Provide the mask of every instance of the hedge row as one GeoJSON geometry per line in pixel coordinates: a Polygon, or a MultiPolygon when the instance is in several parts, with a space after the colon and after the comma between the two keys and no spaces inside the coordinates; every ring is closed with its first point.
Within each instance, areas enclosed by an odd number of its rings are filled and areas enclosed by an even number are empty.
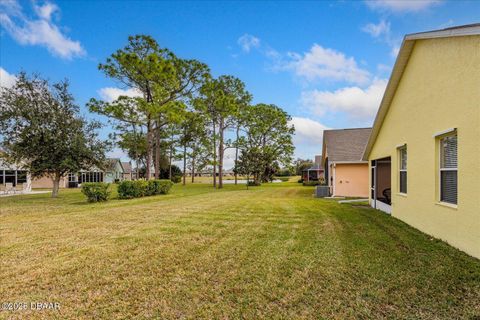
{"type": "Polygon", "coordinates": [[[107,183],[103,183],[100,182],[96,183],[82,183],[82,188],[81,190],[83,194],[87,197],[87,201],[90,202],[96,202],[107,201],[110,195],[109,184],[107,183]]]}
{"type": "Polygon", "coordinates": [[[173,185],[173,182],[169,180],[136,180],[132,181],[123,181],[118,184],[118,197],[121,199],[128,199],[161,194],[167,194],[170,190],[173,185]]]}

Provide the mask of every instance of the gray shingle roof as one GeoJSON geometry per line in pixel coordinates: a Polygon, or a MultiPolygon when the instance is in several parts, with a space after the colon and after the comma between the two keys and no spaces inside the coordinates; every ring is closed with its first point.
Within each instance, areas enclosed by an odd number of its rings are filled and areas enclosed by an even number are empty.
{"type": "Polygon", "coordinates": [[[132,167],[130,162],[121,162],[122,165],[124,169],[125,174],[126,173],[131,173],[132,171],[132,167]]]}
{"type": "Polygon", "coordinates": [[[114,172],[116,169],[116,164],[121,161],[120,160],[119,158],[107,158],[106,161],[106,172],[114,172]]]}
{"type": "Polygon", "coordinates": [[[324,132],[324,139],[326,147],[327,156],[329,161],[362,161],[363,153],[371,132],[371,128],[357,128],[353,129],[326,130],[324,132]]]}

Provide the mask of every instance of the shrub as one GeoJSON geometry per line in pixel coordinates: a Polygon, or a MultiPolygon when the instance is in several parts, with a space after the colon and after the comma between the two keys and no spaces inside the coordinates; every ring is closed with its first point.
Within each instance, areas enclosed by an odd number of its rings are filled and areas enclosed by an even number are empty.
{"type": "Polygon", "coordinates": [[[299,183],[303,183],[303,179],[299,179],[298,182],[299,183]]]}
{"type": "Polygon", "coordinates": [[[129,199],[134,198],[141,197],[145,196],[147,192],[148,182],[144,180],[136,180],[132,181],[123,181],[119,183],[117,191],[120,199],[129,199]]]}
{"type": "Polygon", "coordinates": [[[107,183],[95,182],[97,183],[82,183],[81,190],[83,194],[87,197],[87,201],[90,202],[96,202],[107,201],[110,195],[109,184],[107,183]]]}
{"type": "Polygon", "coordinates": [[[172,188],[173,184],[171,181],[167,180],[156,180],[159,181],[159,190],[158,188],[159,193],[157,194],[167,194],[169,193],[171,188],[172,188]]]}
{"type": "Polygon", "coordinates": [[[171,179],[172,182],[174,183],[178,183],[182,180],[182,176],[177,175],[173,175],[171,179]]]}
{"type": "Polygon", "coordinates": [[[260,186],[261,184],[260,182],[252,181],[248,181],[247,184],[249,186],[260,186]]]}
{"type": "Polygon", "coordinates": [[[149,187],[149,194],[147,195],[154,195],[165,194],[169,193],[170,190],[173,185],[173,182],[169,180],[150,180],[148,181],[149,187]]]}
{"type": "Polygon", "coordinates": [[[288,182],[290,177],[288,176],[277,176],[273,179],[281,180],[280,181],[284,182],[288,182]]]}
{"type": "MultiPolygon", "coordinates": [[[[169,179],[170,175],[170,167],[171,166],[167,165],[166,166],[162,168],[161,166],[160,170],[160,174],[159,178],[162,179],[169,179]]],[[[179,167],[172,163],[171,170],[172,177],[177,176],[182,176],[183,174],[182,170],[179,167]]]]}
{"type": "Polygon", "coordinates": [[[120,199],[128,199],[141,197],[162,194],[167,194],[170,190],[173,184],[170,180],[147,180],[149,181],[141,180],[137,180],[133,181],[123,181],[119,184],[118,189],[118,195],[120,199]]]}
{"type": "Polygon", "coordinates": [[[293,170],[289,168],[285,168],[280,170],[275,174],[277,177],[283,176],[285,177],[290,176],[295,173],[294,170],[293,170]]]}

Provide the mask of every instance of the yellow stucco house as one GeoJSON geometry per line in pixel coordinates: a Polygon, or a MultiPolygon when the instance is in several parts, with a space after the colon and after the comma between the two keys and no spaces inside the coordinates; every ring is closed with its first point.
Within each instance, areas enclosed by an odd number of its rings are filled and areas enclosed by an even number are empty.
{"type": "Polygon", "coordinates": [[[473,256],[480,258],[480,24],[407,35],[404,39],[374,123],[371,135],[365,149],[364,157],[369,163],[370,189],[369,199],[372,206],[387,212],[426,233],[443,240],[473,256]]]}

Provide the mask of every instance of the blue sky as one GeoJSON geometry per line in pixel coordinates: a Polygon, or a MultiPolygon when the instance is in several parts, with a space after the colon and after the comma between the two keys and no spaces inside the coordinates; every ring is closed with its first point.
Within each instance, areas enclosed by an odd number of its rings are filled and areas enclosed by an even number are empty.
{"type": "MultiPolygon", "coordinates": [[[[243,80],[257,103],[273,103],[283,108],[292,116],[297,132],[295,139],[297,157],[310,158],[321,152],[322,129],[371,126],[402,39],[405,34],[478,22],[480,1],[378,1],[290,2],[284,1],[214,2],[106,1],[26,1],[0,0],[0,78],[2,85],[7,86],[12,83],[12,76],[20,71],[37,72],[54,81],[68,78],[78,103],[86,114],[85,104],[91,97],[111,99],[124,89],[98,71],[97,66],[117,49],[124,46],[130,34],[148,34],[181,57],[198,59],[208,64],[214,75],[231,74],[243,80]]],[[[117,149],[112,155],[122,155],[117,149]]]]}

